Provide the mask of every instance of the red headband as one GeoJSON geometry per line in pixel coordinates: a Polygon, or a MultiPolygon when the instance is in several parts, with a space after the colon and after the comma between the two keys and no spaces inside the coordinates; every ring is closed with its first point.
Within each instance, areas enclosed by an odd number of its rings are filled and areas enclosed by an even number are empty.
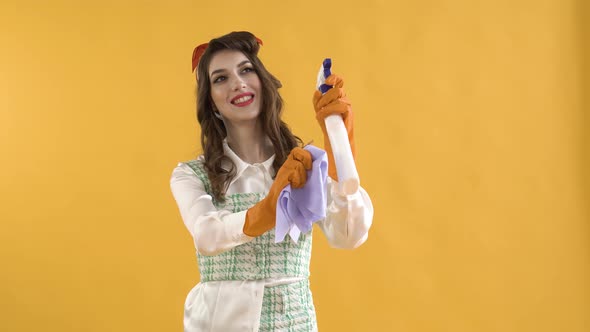
{"type": "MultiPolygon", "coordinates": [[[[192,71],[194,72],[198,64],[201,57],[207,48],[208,47],[208,43],[204,43],[200,45],[199,45],[194,49],[192,57],[192,71]]],[[[255,37],[258,43],[258,44],[262,46],[263,44],[262,40],[256,37],[255,37]]]]}

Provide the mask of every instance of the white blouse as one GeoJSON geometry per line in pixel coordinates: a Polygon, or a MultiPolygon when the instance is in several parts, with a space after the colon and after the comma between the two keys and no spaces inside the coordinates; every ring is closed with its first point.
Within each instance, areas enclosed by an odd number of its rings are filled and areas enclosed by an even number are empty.
{"type": "MultiPolygon", "coordinates": [[[[257,331],[259,322],[264,287],[298,281],[299,277],[244,281],[212,281],[197,284],[188,294],[185,304],[184,331],[257,331]],[[218,304],[223,306],[224,310],[213,310],[218,304]]],[[[235,213],[225,210],[219,210],[213,205],[211,196],[206,193],[204,185],[189,166],[180,162],[173,171],[171,178],[171,190],[179,208],[182,219],[193,238],[196,249],[201,255],[216,255],[255,239],[243,233],[246,211],[235,213]]],[[[348,249],[356,248],[366,241],[373,216],[373,208],[370,198],[364,189],[360,188],[358,192],[352,195],[344,196],[339,194],[337,182],[328,177],[327,192],[327,217],[317,223],[332,247],[348,249]]],[[[274,155],[262,163],[249,164],[240,159],[224,141],[224,153],[232,160],[236,167],[236,176],[230,183],[226,194],[268,192],[273,181],[274,171],[272,166],[274,155]]],[[[292,240],[286,236],[285,241],[292,240]]]]}

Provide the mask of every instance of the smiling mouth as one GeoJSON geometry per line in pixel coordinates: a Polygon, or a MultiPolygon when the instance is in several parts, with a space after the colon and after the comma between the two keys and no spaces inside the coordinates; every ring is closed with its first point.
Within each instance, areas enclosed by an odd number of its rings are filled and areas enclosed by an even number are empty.
{"type": "Polygon", "coordinates": [[[240,107],[246,106],[252,103],[254,99],[254,95],[247,95],[243,96],[231,101],[232,104],[237,106],[240,107]]]}

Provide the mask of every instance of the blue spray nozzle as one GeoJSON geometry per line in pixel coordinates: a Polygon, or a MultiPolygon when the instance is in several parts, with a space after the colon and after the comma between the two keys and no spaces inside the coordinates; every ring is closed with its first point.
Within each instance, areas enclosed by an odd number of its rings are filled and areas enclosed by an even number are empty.
{"type": "Polygon", "coordinates": [[[325,58],[322,64],[322,68],[320,68],[320,71],[318,75],[318,85],[317,87],[319,91],[323,94],[333,87],[333,86],[325,84],[325,79],[331,75],[331,68],[332,62],[330,58],[325,58]]]}

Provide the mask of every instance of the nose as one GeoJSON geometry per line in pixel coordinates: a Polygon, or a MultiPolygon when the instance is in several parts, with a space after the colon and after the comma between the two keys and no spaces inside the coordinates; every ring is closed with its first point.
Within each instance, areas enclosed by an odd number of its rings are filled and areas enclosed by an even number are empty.
{"type": "Polygon", "coordinates": [[[236,76],[233,82],[232,83],[232,87],[233,91],[237,91],[246,87],[246,85],[242,78],[240,76],[236,76]]]}

